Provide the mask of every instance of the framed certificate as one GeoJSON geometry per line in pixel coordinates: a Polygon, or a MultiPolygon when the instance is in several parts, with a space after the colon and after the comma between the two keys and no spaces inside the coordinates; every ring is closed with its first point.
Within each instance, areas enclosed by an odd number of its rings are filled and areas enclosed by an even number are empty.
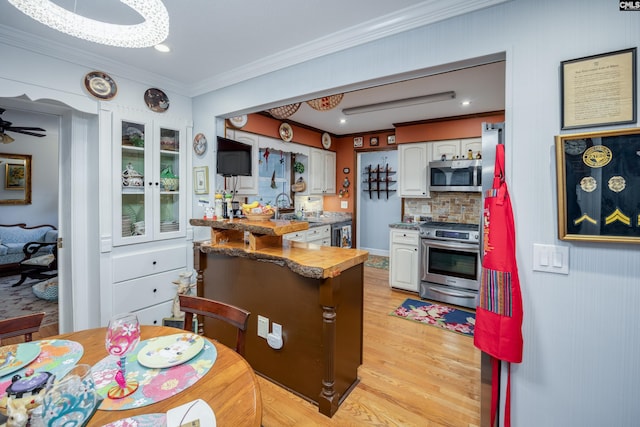
{"type": "Polygon", "coordinates": [[[636,123],[636,48],[624,50],[565,61],[561,62],[562,110],[562,129],[569,129],[619,124],[636,123]]]}

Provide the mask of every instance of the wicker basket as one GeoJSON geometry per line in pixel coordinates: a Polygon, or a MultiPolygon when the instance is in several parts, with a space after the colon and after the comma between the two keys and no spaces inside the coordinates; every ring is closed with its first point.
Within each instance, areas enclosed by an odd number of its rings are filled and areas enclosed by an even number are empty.
{"type": "Polygon", "coordinates": [[[48,280],[37,283],[32,286],[33,293],[39,298],[49,301],[58,301],[58,282],[57,278],[53,278],[48,280]]]}
{"type": "Polygon", "coordinates": [[[179,182],[179,178],[161,178],[161,183],[165,191],[177,191],[178,189],[179,182]]]}
{"type": "Polygon", "coordinates": [[[273,108],[268,110],[273,117],[277,119],[283,119],[287,118],[295,113],[299,108],[301,104],[299,102],[294,104],[290,104],[279,107],[273,108]]]}
{"type": "Polygon", "coordinates": [[[255,214],[245,213],[246,218],[250,220],[251,221],[268,221],[272,216],[273,218],[274,213],[260,214],[255,214]]]}
{"type": "Polygon", "coordinates": [[[323,97],[307,101],[307,104],[314,109],[320,111],[325,111],[330,110],[336,107],[341,101],[343,97],[343,93],[334,95],[323,97]]]}

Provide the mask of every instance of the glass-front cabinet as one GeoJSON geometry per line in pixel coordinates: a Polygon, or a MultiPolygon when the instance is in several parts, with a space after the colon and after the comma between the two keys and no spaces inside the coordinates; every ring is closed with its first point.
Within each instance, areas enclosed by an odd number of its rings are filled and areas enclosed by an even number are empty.
{"type": "Polygon", "coordinates": [[[186,219],[185,188],[187,183],[185,153],[185,130],[175,127],[167,126],[153,121],[119,119],[115,120],[114,138],[114,174],[117,178],[118,184],[114,186],[114,245],[121,245],[185,236],[186,219]]]}

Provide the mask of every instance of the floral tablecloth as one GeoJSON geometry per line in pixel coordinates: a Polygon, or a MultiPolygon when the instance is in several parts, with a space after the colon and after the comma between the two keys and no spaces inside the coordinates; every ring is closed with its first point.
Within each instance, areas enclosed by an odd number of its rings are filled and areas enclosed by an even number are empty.
{"type": "Polygon", "coordinates": [[[163,369],[153,369],[145,367],[139,364],[137,358],[137,353],[153,339],[141,341],[133,352],[127,356],[125,367],[127,380],[136,379],[139,383],[138,389],[132,394],[121,399],[107,399],[107,392],[112,386],[116,385],[115,376],[118,370],[116,362],[120,359],[114,356],[107,356],[95,365],[92,370],[97,392],[104,400],[98,409],[103,410],[124,410],[149,405],[170,397],[184,390],[195,383],[207,373],[213,365],[217,357],[217,351],[214,345],[206,339],[203,348],[200,353],[188,361],[179,365],[163,369]]]}

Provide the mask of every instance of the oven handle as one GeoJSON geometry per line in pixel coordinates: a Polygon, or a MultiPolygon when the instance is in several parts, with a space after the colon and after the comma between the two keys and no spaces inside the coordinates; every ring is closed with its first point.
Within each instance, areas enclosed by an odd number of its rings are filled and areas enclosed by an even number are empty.
{"type": "Polygon", "coordinates": [[[444,291],[436,288],[431,287],[429,288],[432,292],[450,296],[464,298],[475,298],[475,295],[457,293],[455,292],[444,291]]]}
{"type": "Polygon", "coordinates": [[[444,249],[456,249],[465,250],[471,252],[475,252],[479,251],[479,244],[468,244],[448,241],[447,243],[441,243],[438,241],[426,238],[422,239],[426,246],[429,246],[444,249]]]}

